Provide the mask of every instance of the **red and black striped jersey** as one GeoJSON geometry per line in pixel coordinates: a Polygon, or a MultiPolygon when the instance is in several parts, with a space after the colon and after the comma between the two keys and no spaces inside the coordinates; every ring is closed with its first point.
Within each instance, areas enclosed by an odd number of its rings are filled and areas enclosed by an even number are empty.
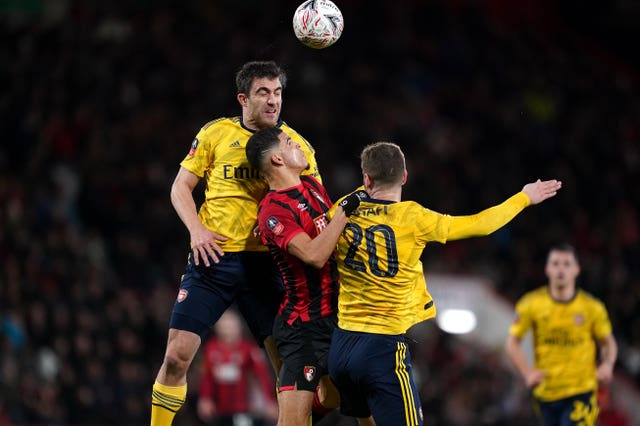
{"type": "Polygon", "coordinates": [[[326,213],[332,204],[326,190],[317,180],[310,176],[301,176],[301,185],[277,191],[269,191],[260,203],[258,213],[258,222],[263,241],[274,257],[282,275],[286,292],[279,310],[287,323],[292,324],[298,317],[303,323],[332,315],[337,312],[337,301],[339,282],[336,262],[333,254],[320,270],[308,265],[287,251],[287,245],[295,235],[305,231],[313,240],[328,224],[326,213]]]}
{"type": "Polygon", "coordinates": [[[241,340],[237,342],[224,342],[213,336],[204,344],[200,385],[198,397],[211,400],[215,405],[218,415],[231,415],[239,413],[247,413],[251,412],[252,385],[252,379],[257,381],[258,388],[262,397],[269,401],[275,402],[273,391],[274,383],[266,360],[263,351],[251,340],[241,340]]]}

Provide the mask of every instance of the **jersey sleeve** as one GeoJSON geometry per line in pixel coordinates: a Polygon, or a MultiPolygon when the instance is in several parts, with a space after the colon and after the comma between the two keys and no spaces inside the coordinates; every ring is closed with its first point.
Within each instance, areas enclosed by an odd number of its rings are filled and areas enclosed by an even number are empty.
{"type": "Polygon", "coordinates": [[[304,231],[291,212],[287,209],[277,204],[266,202],[262,206],[259,212],[259,227],[262,237],[264,243],[274,245],[287,252],[287,246],[290,240],[296,235],[304,231]]]}
{"type": "Polygon", "coordinates": [[[612,326],[606,309],[603,303],[598,301],[594,304],[593,315],[594,313],[593,333],[597,340],[601,340],[607,337],[612,333],[612,326]]]}
{"type": "Polygon", "coordinates": [[[509,334],[521,339],[526,335],[532,324],[532,319],[529,313],[529,298],[525,296],[516,303],[515,310],[515,317],[509,329],[509,334]]]}
{"type": "Polygon", "coordinates": [[[420,235],[428,241],[438,242],[445,244],[449,235],[449,231],[453,217],[449,215],[436,212],[416,204],[418,207],[418,212],[413,208],[406,211],[409,212],[408,223],[414,222],[418,230],[420,235]]]}
{"type": "Polygon", "coordinates": [[[213,162],[215,157],[214,152],[216,139],[215,132],[215,128],[204,126],[198,133],[192,142],[190,149],[187,155],[179,165],[183,167],[198,176],[202,178],[213,162]]]}
{"type": "Polygon", "coordinates": [[[466,216],[453,216],[448,234],[448,240],[456,240],[473,237],[489,235],[509,222],[526,207],[530,204],[529,198],[524,192],[519,192],[502,203],[474,215],[466,216]]]}

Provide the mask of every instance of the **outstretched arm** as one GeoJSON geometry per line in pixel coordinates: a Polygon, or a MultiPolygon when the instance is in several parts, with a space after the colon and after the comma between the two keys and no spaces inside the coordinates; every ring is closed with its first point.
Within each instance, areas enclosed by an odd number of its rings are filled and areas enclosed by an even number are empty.
{"type": "Polygon", "coordinates": [[[539,180],[524,186],[522,190],[499,205],[487,209],[474,215],[466,216],[453,216],[450,227],[448,238],[449,241],[473,237],[484,236],[489,235],[509,222],[527,206],[538,204],[547,199],[555,196],[562,185],[561,181],[553,180],[544,181],[539,180]]]}
{"type": "Polygon", "coordinates": [[[524,192],[529,197],[531,206],[541,203],[543,201],[556,195],[558,190],[562,188],[562,182],[554,179],[555,180],[541,181],[539,178],[536,182],[530,183],[524,186],[521,192],[524,192]]]}

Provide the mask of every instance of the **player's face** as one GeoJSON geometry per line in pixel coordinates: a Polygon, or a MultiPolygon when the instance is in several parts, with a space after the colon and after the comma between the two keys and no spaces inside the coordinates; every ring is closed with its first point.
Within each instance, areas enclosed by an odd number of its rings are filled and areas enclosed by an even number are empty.
{"type": "Polygon", "coordinates": [[[551,285],[564,287],[567,286],[573,286],[577,277],[580,272],[580,268],[575,257],[572,252],[552,250],[549,254],[546,265],[545,271],[551,285]]]}
{"type": "Polygon", "coordinates": [[[243,105],[243,120],[246,125],[253,129],[259,129],[276,126],[279,118],[282,104],[282,87],[279,78],[274,79],[260,78],[252,81],[250,93],[245,96],[243,105]]]}
{"type": "Polygon", "coordinates": [[[279,148],[284,161],[290,168],[304,170],[308,168],[309,164],[304,153],[301,149],[299,143],[292,141],[290,137],[285,132],[281,132],[280,137],[279,135],[280,143],[279,148]]]}
{"type": "Polygon", "coordinates": [[[228,342],[235,342],[241,339],[242,335],[242,324],[239,317],[234,312],[226,311],[214,325],[215,335],[221,340],[228,342]]]}

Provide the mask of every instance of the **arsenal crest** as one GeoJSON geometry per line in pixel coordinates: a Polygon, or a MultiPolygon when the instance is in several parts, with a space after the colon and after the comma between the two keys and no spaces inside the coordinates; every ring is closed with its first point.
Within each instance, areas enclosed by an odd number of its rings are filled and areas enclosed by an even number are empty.
{"type": "Polygon", "coordinates": [[[304,376],[307,381],[310,382],[313,380],[316,374],[316,368],[312,366],[305,366],[304,369],[304,376]]]}
{"type": "Polygon", "coordinates": [[[574,317],[574,323],[579,326],[583,325],[585,321],[585,319],[583,315],[581,314],[575,314],[574,317]]]}

